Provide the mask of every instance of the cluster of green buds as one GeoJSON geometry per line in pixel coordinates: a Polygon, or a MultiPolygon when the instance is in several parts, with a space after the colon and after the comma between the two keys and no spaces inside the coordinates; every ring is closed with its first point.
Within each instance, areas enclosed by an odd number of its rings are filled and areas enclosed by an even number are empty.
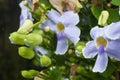
{"type": "Polygon", "coordinates": [[[19,28],[17,32],[15,32],[11,33],[9,38],[13,44],[25,45],[19,48],[19,55],[23,57],[24,58],[28,59],[32,59],[35,55],[35,54],[32,48],[33,47],[41,44],[43,40],[42,37],[42,35],[40,34],[42,34],[40,30],[38,31],[33,31],[31,27],[32,25],[33,27],[33,24],[31,20],[25,20],[24,24],[19,28]]]}
{"type": "Polygon", "coordinates": [[[24,78],[34,78],[35,76],[39,76],[41,74],[37,71],[32,69],[33,70],[22,70],[21,73],[24,78]]]}

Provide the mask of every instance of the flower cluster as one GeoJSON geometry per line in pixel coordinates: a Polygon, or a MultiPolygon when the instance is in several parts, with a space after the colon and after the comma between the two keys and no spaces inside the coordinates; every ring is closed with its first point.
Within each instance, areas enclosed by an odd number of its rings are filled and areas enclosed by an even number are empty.
{"type": "MultiPolygon", "coordinates": [[[[83,58],[96,58],[95,64],[92,70],[94,72],[98,72],[102,73],[106,70],[108,63],[108,61],[109,57],[112,61],[114,59],[120,61],[120,21],[112,23],[114,22],[108,17],[111,17],[111,12],[103,10],[103,11],[100,9],[93,6],[92,6],[91,10],[95,15],[94,15],[98,20],[97,26],[91,28],[91,24],[90,24],[88,18],[92,16],[91,15],[88,17],[84,16],[83,12],[85,12],[87,7],[84,6],[85,1],[84,0],[80,0],[80,2],[77,0],[50,0],[48,2],[44,2],[36,0],[27,0],[23,1],[19,4],[21,9],[20,22],[20,27],[17,31],[10,34],[10,37],[11,43],[22,45],[23,46],[19,48],[19,55],[24,58],[29,59],[33,59],[34,63],[38,66],[42,68],[44,67],[48,69],[39,71],[33,70],[26,71],[22,71],[22,76],[26,78],[34,78],[35,80],[39,79],[43,79],[48,80],[50,77],[50,80],[54,80],[53,76],[55,75],[56,80],[59,80],[68,79],[68,76],[67,76],[59,70],[62,70],[68,75],[66,72],[69,72],[66,70],[70,69],[69,75],[72,80],[71,76],[74,76],[77,71],[77,73],[82,72],[82,68],[84,71],[90,66],[86,65],[85,67],[79,67],[79,65],[82,59],[84,64],[85,59],[83,58]],[[89,27],[91,30],[90,31],[90,35],[93,40],[90,40],[90,38],[88,35],[89,31],[84,27],[81,26],[83,26],[82,22],[88,22],[89,27]],[[81,55],[79,56],[78,56],[72,53],[75,53],[81,55]],[[88,41],[85,46],[85,39],[88,41]],[[101,11],[96,13],[97,12],[94,11],[98,10],[101,11]],[[87,33],[87,36],[83,35],[87,33]],[[51,5],[48,5],[49,3],[50,2],[51,5]],[[81,14],[83,18],[79,18],[81,17],[81,14]],[[36,8],[33,10],[31,9],[36,8]],[[37,6],[37,8],[34,7],[37,6]],[[61,76],[64,75],[64,77],[61,76]],[[55,9],[52,8],[54,7],[55,9]],[[80,39],[81,36],[81,41],[80,39]],[[37,73],[35,74],[32,73],[37,73]]],[[[93,1],[93,3],[97,4],[93,1]]],[[[91,21],[92,22],[92,18],[91,21]]]]}

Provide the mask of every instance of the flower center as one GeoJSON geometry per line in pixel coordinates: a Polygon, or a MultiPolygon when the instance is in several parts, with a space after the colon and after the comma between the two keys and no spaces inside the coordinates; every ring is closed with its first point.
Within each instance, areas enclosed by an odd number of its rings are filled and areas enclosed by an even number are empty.
{"type": "Polygon", "coordinates": [[[60,32],[64,30],[66,28],[64,26],[60,21],[57,25],[57,31],[60,32]]]}
{"type": "Polygon", "coordinates": [[[104,49],[107,45],[107,40],[103,37],[101,36],[97,38],[96,41],[96,46],[99,47],[102,45],[104,46],[104,49]]]}

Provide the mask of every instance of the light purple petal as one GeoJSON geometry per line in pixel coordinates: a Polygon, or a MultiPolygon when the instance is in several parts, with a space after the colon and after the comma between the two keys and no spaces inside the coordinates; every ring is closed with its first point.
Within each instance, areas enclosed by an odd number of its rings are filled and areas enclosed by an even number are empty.
{"type": "Polygon", "coordinates": [[[56,11],[52,9],[53,10],[48,11],[47,14],[47,15],[51,21],[52,20],[54,23],[58,23],[59,22],[60,14],[56,11]]]}
{"type": "Polygon", "coordinates": [[[109,40],[108,45],[106,49],[106,53],[108,53],[109,57],[114,58],[120,61],[120,40],[113,40],[115,41],[110,41],[109,40]]]}
{"type": "Polygon", "coordinates": [[[92,28],[90,32],[91,37],[94,39],[100,36],[103,36],[104,38],[105,34],[105,28],[100,28],[97,26],[93,28],[92,28]]]}
{"type": "Polygon", "coordinates": [[[61,17],[61,20],[64,24],[69,25],[74,25],[78,24],[80,20],[79,21],[79,17],[78,14],[73,12],[74,11],[66,11],[68,12],[64,12],[61,17]]]}
{"type": "Polygon", "coordinates": [[[108,63],[108,58],[107,53],[102,53],[104,54],[98,54],[95,64],[94,69],[93,67],[93,72],[100,72],[101,73],[105,71],[108,63]]]}
{"type": "Polygon", "coordinates": [[[42,47],[41,46],[37,46],[35,47],[35,51],[38,55],[40,53],[44,55],[48,53],[48,51],[42,47]]]}
{"type": "Polygon", "coordinates": [[[81,33],[79,28],[75,26],[73,27],[66,27],[64,31],[65,34],[67,38],[68,38],[75,44],[80,40],[79,35],[80,37],[80,33],[81,33]]]}
{"type": "Polygon", "coordinates": [[[54,25],[56,25],[53,21],[49,20],[44,21],[42,24],[39,25],[40,28],[45,29],[45,27],[51,27],[49,28],[53,31],[56,31],[56,26],[54,25]]]}
{"type": "Polygon", "coordinates": [[[55,53],[58,54],[62,55],[65,54],[68,48],[68,40],[64,37],[59,37],[61,38],[57,40],[57,45],[55,53]]]}
{"type": "Polygon", "coordinates": [[[19,4],[19,5],[21,9],[20,22],[20,26],[22,26],[22,25],[26,19],[34,20],[32,19],[32,15],[26,7],[24,6],[23,1],[19,4]]]}
{"type": "Polygon", "coordinates": [[[84,57],[87,58],[92,58],[96,56],[98,50],[97,49],[94,43],[94,41],[90,41],[86,43],[86,47],[82,50],[83,54],[84,57]]]}
{"type": "Polygon", "coordinates": [[[120,20],[119,22],[113,23],[107,26],[107,28],[105,32],[107,37],[108,37],[108,38],[113,40],[120,39],[120,20]]]}

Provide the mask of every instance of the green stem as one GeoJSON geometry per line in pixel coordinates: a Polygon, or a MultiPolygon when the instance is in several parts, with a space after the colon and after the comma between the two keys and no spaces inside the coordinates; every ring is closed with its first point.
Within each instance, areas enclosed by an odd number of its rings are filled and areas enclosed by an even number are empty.
{"type": "Polygon", "coordinates": [[[43,14],[42,13],[40,21],[37,22],[28,28],[28,31],[42,23],[45,19],[47,17],[43,14]]]}

